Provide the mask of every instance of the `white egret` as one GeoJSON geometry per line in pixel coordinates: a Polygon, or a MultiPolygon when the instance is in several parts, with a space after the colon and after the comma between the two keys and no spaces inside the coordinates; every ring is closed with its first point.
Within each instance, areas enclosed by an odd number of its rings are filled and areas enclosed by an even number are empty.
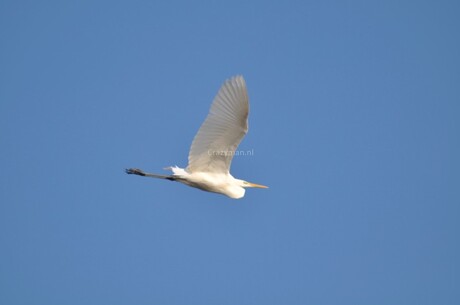
{"type": "Polygon", "coordinates": [[[268,187],[234,178],[230,173],[230,166],[237,147],[248,130],[248,123],[249,105],[246,85],[242,76],[237,76],[227,80],[223,84],[213,102],[207,117],[201,126],[192,143],[188,158],[188,165],[186,169],[175,166],[166,168],[172,171],[172,175],[164,175],[148,173],[136,168],[126,169],[126,173],[175,181],[206,191],[223,194],[234,199],[242,198],[245,193],[245,188],[251,187],[256,188],[266,188],[268,187]]]}

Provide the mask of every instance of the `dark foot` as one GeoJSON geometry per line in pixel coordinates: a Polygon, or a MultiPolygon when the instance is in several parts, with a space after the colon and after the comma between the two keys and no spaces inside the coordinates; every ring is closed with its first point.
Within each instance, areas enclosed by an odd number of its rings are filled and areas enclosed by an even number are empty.
{"type": "Polygon", "coordinates": [[[142,170],[134,168],[128,168],[130,169],[125,169],[125,172],[128,174],[133,174],[143,176],[147,175],[142,171],[142,170]]]}

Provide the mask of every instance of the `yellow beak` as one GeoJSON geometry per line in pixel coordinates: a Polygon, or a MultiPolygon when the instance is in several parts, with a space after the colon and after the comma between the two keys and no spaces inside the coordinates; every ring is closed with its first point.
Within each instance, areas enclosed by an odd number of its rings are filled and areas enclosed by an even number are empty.
{"type": "Polygon", "coordinates": [[[248,187],[259,188],[268,188],[268,186],[266,186],[258,184],[247,182],[248,186],[248,187]]]}

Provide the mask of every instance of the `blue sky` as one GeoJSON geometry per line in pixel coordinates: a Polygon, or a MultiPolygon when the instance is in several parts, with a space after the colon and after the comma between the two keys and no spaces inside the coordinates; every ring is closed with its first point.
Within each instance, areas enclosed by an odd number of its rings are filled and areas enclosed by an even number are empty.
{"type": "Polygon", "coordinates": [[[460,63],[460,5],[454,1],[290,1],[0,1],[0,163],[0,304],[460,304],[460,193],[460,63]],[[253,156],[236,156],[231,170],[235,177],[270,186],[269,190],[249,189],[242,200],[234,200],[174,183],[125,175],[123,169],[130,166],[161,173],[164,166],[186,166],[189,146],[223,80],[237,74],[245,75],[251,104],[250,130],[239,149],[255,151],[253,156]]]}

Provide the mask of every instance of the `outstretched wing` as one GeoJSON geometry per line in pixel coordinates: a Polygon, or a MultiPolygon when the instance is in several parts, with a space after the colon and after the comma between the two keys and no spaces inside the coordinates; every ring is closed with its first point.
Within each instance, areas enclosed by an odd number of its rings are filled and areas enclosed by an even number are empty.
{"type": "Polygon", "coordinates": [[[248,123],[249,105],[247,91],[245,82],[242,76],[237,76],[225,81],[220,89],[211,106],[208,116],[201,126],[192,143],[188,158],[189,162],[187,169],[188,172],[203,172],[228,173],[230,169],[231,164],[234,153],[242,139],[248,130],[248,123]]]}

